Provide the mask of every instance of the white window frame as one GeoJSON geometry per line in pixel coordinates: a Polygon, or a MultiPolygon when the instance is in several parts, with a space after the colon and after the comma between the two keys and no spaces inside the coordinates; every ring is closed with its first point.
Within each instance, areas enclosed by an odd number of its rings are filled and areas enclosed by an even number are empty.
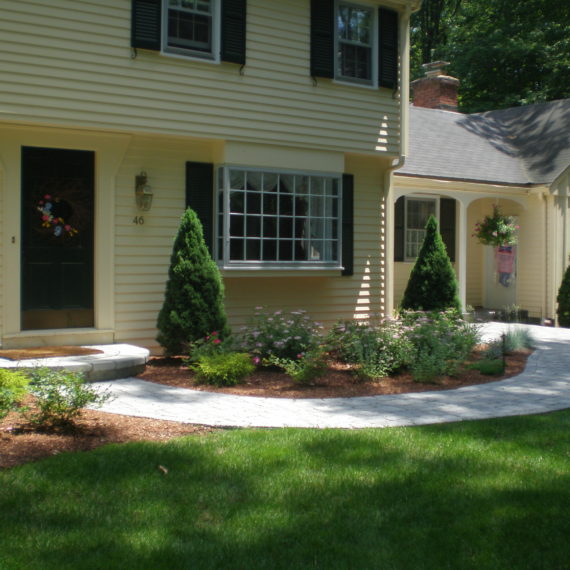
{"type": "MultiPolygon", "coordinates": [[[[216,170],[215,223],[215,238],[214,254],[220,266],[225,269],[270,269],[285,270],[289,269],[342,270],[342,174],[333,173],[313,172],[225,165],[221,165],[216,170]],[[279,197],[279,193],[264,189],[258,190],[261,202],[260,211],[248,215],[259,218],[261,232],[249,235],[249,239],[260,240],[260,259],[231,259],[230,210],[231,192],[242,192],[231,188],[231,173],[251,173],[261,175],[293,177],[294,185],[300,177],[307,177],[309,182],[309,191],[301,195],[309,197],[308,214],[303,216],[297,216],[293,204],[293,213],[285,218],[293,223],[301,218],[305,219],[309,233],[318,227],[319,235],[312,235],[307,239],[292,235],[290,239],[279,234],[281,217],[272,210],[265,219],[276,220],[278,225],[276,235],[264,235],[264,213],[263,196],[270,193],[272,197],[279,197]],[[336,182],[337,193],[330,195],[331,200],[323,202],[323,212],[321,216],[311,216],[311,197],[317,200],[322,196],[312,193],[311,185],[315,179],[329,180],[332,188],[336,182]],[[263,248],[268,241],[278,245],[285,241],[292,241],[292,259],[263,259],[263,248]],[[308,249],[307,260],[295,260],[295,242],[301,242],[303,249],[308,249]],[[333,203],[336,199],[336,218],[333,214],[333,203]],[[328,258],[318,259],[323,252],[328,253],[328,258]],[[321,251],[314,247],[311,241],[321,246],[321,251]],[[336,221],[336,238],[332,228],[336,221]],[[219,211],[222,204],[223,212],[219,211]]],[[[233,236],[236,241],[243,240],[244,254],[245,258],[248,235],[244,226],[243,236],[233,236]]],[[[247,222],[247,197],[244,215],[244,222],[247,222]]],[[[295,197],[296,188],[290,194],[295,197]]]]}
{"type": "Polygon", "coordinates": [[[419,228],[408,228],[408,206],[409,202],[423,201],[424,202],[431,202],[435,203],[435,216],[439,224],[440,214],[440,198],[436,196],[419,194],[419,195],[405,195],[404,218],[404,261],[415,261],[422,243],[425,236],[425,230],[420,230],[419,228]],[[414,244],[417,248],[416,255],[412,256],[408,255],[409,243],[409,236],[408,232],[413,230],[418,232],[423,231],[424,234],[420,241],[416,240],[414,244]]]}
{"type": "Polygon", "coordinates": [[[162,19],[161,42],[162,46],[161,53],[165,55],[196,59],[211,61],[219,64],[220,58],[221,15],[221,9],[220,0],[210,0],[212,9],[211,21],[211,47],[210,51],[206,51],[169,45],[168,27],[169,23],[169,11],[171,8],[169,5],[169,0],[162,0],[162,19]]]}
{"type": "Polygon", "coordinates": [[[334,65],[336,81],[373,87],[378,87],[378,70],[379,64],[378,59],[379,55],[378,36],[378,8],[370,4],[362,3],[349,2],[342,0],[335,0],[335,45],[334,49],[335,57],[334,65]],[[342,74],[340,56],[341,45],[345,41],[341,41],[339,35],[339,12],[341,6],[345,6],[363,9],[370,11],[372,16],[371,21],[371,46],[370,44],[371,56],[370,62],[371,68],[371,76],[370,80],[362,79],[342,74]]]}

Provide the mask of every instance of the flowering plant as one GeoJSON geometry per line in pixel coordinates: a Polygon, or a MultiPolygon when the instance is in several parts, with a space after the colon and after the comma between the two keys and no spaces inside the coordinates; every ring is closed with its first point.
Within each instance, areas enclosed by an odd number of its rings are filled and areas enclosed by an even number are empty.
{"type": "Polygon", "coordinates": [[[494,206],[492,215],[487,215],[482,222],[476,222],[473,236],[477,238],[479,242],[485,245],[491,245],[496,247],[504,245],[513,245],[517,243],[517,233],[519,226],[515,224],[513,218],[501,214],[498,207],[494,206]]]}
{"type": "Polygon", "coordinates": [[[263,363],[263,360],[272,356],[285,359],[298,360],[307,352],[320,343],[322,325],[312,321],[305,311],[301,310],[293,311],[287,313],[280,310],[269,312],[259,305],[249,324],[240,330],[240,350],[246,351],[253,355],[255,363],[263,363]]]}

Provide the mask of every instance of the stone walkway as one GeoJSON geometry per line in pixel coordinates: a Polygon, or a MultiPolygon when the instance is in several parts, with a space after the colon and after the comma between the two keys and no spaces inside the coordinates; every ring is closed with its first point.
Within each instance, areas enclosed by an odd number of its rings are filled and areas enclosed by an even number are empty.
{"type": "Polygon", "coordinates": [[[215,426],[259,427],[348,428],[388,427],[432,424],[497,417],[534,414],[570,408],[570,329],[552,328],[527,325],[507,325],[499,323],[488,323],[483,326],[483,339],[497,338],[506,327],[524,327],[529,329],[536,341],[537,349],[530,357],[523,374],[506,380],[452,390],[409,394],[347,398],[311,399],[279,399],[217,394],[155,384],[132,378],[96,383],[98,390],[108,390],[114,398],[101,408],[105,412],[215,426]]]}

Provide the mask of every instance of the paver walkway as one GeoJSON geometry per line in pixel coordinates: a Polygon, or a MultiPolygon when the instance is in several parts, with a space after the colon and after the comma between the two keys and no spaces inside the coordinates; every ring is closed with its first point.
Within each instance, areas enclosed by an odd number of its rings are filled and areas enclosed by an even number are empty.
{"type": "Polygon", "coordinates": [[[216,426],[264,427],[345,428],[387,427],[430,424],[548,412],[570,407],[570,329],[553,328],[525,325],[507,325],[499,323],[487,323],[483,328],[483,339],[497,338],[507,326],[523,326],[529,329],[536,340],[537,349],[530,357],[523,374],[506,380],[452,390],[409,394],[349,398],[309,399],[279,399],[217,394],[155,384],[132,378],[96,383],[98,390],[109,390],[114,398],[101,408],[105,412],[216,426]]]}

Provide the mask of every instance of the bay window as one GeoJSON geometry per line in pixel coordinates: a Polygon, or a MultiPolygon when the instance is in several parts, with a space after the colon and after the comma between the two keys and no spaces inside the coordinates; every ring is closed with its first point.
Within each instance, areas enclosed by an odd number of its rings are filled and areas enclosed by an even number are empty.
{"type": "Polygon", "coordinates": [[[216,255],[225,267],[274,267],[341,268],[341,177],[333,175],[316,175],[307,173],[260,170],[235,167],[220,167],[217,173],[217,210],[216,255]]]}

